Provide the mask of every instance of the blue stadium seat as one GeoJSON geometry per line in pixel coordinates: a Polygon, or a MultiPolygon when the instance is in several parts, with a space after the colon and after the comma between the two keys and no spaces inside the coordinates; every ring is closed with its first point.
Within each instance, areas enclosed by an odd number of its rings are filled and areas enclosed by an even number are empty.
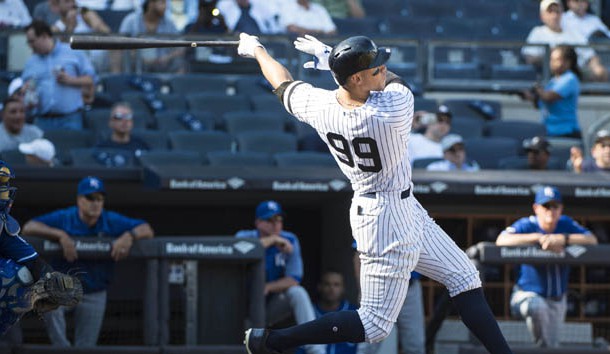
{"type": "Polygon", "coordinates": [[[452,80],[461,79],[481,79],[482,74],[478,63],[474,63],[436,63],[433,70],[435,79],[454,79],[452,80]]]}
{"type": "Polygon", "coordinates": [[[414,102],[414,110],[417,111],[423,110],[424,111],[432,112],[436,112],[438,105],[437,101],[433,99],[428,99],[421,97],[415,97],[414,102]]]}
{"type": "Polygon", "coordinates": [[[333,157],[328,152],[326,153],[309,151],[299,151],[295,152],[286,152],[273,154],[274,159],[278,167],[332,167],[336,169],[337,165],[333,157]]]}
{"type": "Polygon", "coordinates": [[[411,16],[407,17],[393,15],[395,16],[388,16],[383,24],[387,27],[386,33],[391,36],[399,36],[404,38],[421,39],[432,38],[436,36],[437,26],[437,22],[436,18],[426,17],[417,17],[411,16]]]}
{"type": "Polygon", "coordinates": [[[235,84],[236,93],[242,95],[255,95],[264,94],[273,95],[272,90],[273,89],[271,85],[262,75],[248,76],[243,75],[236,79],[235,84]]]}
{"type": "Polygon", "coordinates": [[[462,11],[461,7],[458,1],[442,0],[433,1],[425,0],[408,0],[408,6],[410,11],[409,16],[412,18],[420,17],[418,18],[451,17],[458,17],[460,12],[462,11]]]}
{"type": "Polygon", "coordinates": [[[490,79],[495,80],[527,81],[532,82],[536,81],[537,77],[537,73],[535,67],[531,65],[519,65],[513,66],[495,65],[491,65],[490,79]]]}
{"type": "Polygon", "coordinates": [[[259,94],[250,96],[250,100],[252,104],[252,110],[255,112],[275,112],[279,114],[288,114],[286,110],[283,105],[275,95],[271,94],[259,94]]]}
{"type": "Polygon", "coordinates": [[[70,155],[70,150],[78,148],[83,148],[92,147],[94,143],[94,137],[91,131],[85,130],[48,130],[44,132],[44,137],[52,142],[56,149],[56,155],[59,161],[63,164],[70,164],[71,160],[70,155]]]}
{"type": "Polygon", "coordinates": [[[399,15],[404,16],[408,15],[408,9],[405,0],[384,0],[382,4],[379,0],[362,0],[362,4],[367,16],[371,16],[380,18],[395,15],[399,15]]]}
{"type": "Polygon", "coordinates": [[[212,93],[202,92],[204,93],[195,93],[187,95],[187,99],[189,110],[194,111],[209,111],[213,113],[217,116],[221,116],[224,112],[251,110],[251,103],[247,96],[241,95],[228,96],[224,94],[212,93]]]}
{"type": "Polygon", "coordinates": [[[472,138],[464,139],[467,157],[478,162],[482,169],[494,169],[498,168],[498,161],[502,158],[518,155],[518,143],[515,139],[503,137],[485,137],[481,138],[472,138]]]}
{"type": "Polygon", "coordinates": [[[218,151],[214,152],[210,152],[206,154],[208,162],[210,166],[231,166],[235,167],[246,166],[273,166],[274,164],[273,160],[270,154],[262,152],[240,151],[233,152],[225,151],[218,151]]]}
{"type": "Polygon", "coordinates": [[[105,76],[101,77],[100,82],[103,92],[107,93],[116,101],[120,99],[122,93],[131,91],[140,92],[145,92],[145,89],[149,89],[153,92],[158,92],[162,86],[162,82],[159,78],[149,75],[116,74],[105,76]]]}
{"type": "Polygon", "coordinates": [[[486,123],[485,127],[486,135],[493,137],[507,137],[516,139],[520,141],[527,138],[531,138],[535,136],[546,136],[546,128],[542,123],[527,121],[521,121],[513,120],[509,121],[499,120],[494,120],[486,123]]]}
{"type": "Polygon", "coordinates": [[[201,130],[215,130],[215,119],[213,113],[201,111],[197,112],[190,112],[179,110],[169,110],[156,113],[155,115],[156,127],[159,131],[167,132],[177,130],[183,130],[187,131],[192,130],[196,130],[198,126],[191,126],[188,119],[184,119],[186,114],[191,114],[195,119],[201,123],[201,130]]]}
{"type": "Polygon", "coordinates": [[[169,150],[169,144],[168,135],[166,131],[145,130],[141,129],[135,129],[132,131],[132,135],[136,136],[143,140],[149,147],[152,151],[165,150],[169,150]]]}
{"type": "Polygon", "coordinates": [[[135,158],[132,152],[123,149],[101,148],[74,148],[69,151],[71,165],[77,167],[114,167],[112,168],[121,167],[135,167],[135,158]]]}
{"type": "Polygon", "coordinates": [[[443,104],[447,106],[452,113],[454,117],[463,117],[480,118],[489,120],[494,119],[498,119],[502,117],[502,110],[501,103],[497,101],[491,100],[465,99],[448,99],[443,101],[443,104]]]}
{"type": "Polygon", "coordinates": [[[441,161],[444,159],[442,158],[422,158],[414,160],[413,159],[412,166],[415,169],[426,169],[428,165],[434,162],[441,161]]]}
{"type": "Polygon", "coordinates": [[[338,34],[343,35],[360,35],[365,33],[369,36],[374,36],[379,34],[379,22],[378,18],[370,16],[363,18],[334,18],[333,20],[337,28],[338,34]]]}
{"type": "Polygon", "coordinates": [[[239,112],[231,112],[225,114],[223,117],[223,125],[226,131],[233,135],[248,131],[269,131],[282,132],[285,130],[286,122],[281,116],[275,115],[271,112],[267,113],[239,112]]]}
{"type": "Polygon", "coordinates": [[[140,165],[145,166],[171,166],[175,165],[192,166],[201,165],[204,160],[201,155],[196,152],[190,151],[170,150],[172,151],[152,151],[146,152],[137,158],[140,165]]]}
{"type": "Polygon", "coordinates": [[[176,94],[184,95],[196,92],[213,92],[221,94],[226,94],[228,89],[232,84],[232,80],[226,75],[217,75],[195,74],[191,73],[186,75],[173,75],[168,81],[172,93],[176,94]]]}
{"type": "Polygon", "coordinates": [[[471,138],[482,137],[484,132],[484,121],[480,119],[476,118],[459,117],[455,117],[451,123],[451,133],[459,134],[463,138],[471,138]]]}
{"type": "Polygon", "coordinates": [[[295,135],[287,133],[256,131],[251,132],[246,132],[238,134],[236,138],[238,145],[238,151],[250,151],[272,153],[295,151],[297,150],[297,139],[295,135]]]}
{"type": "Polygon", "coordinates": [[[218,131],[190,132],[192,131],[173,131],[168,133],[171,145],[173,149],[182,150],[193,151],[201,153],[206,153],[214,151],[230,151],[234,150],[234,138],[229,134],[224,132],[218,131]]]}

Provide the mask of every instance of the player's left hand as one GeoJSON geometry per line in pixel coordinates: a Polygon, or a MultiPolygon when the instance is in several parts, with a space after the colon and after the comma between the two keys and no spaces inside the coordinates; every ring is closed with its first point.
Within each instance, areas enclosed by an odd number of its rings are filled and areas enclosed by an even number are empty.
{"type": "Polygon", "coordinates": [[[245,33],[240,33],[240,39],[237,51],[240,56],[248,58],[255,58],[254,52],[257,47],[260,47],[264,49],[264,47],[259,41],[258,37],[256,36],[249,35],[245,33]]]}
{"type": "Polygon", "coordinates": [[[296,49],[300,51],[314,56],[313,61],[306,62],[303,66],[305,68],[311,68],[319,70],[330,70],[328,63],[328,61],[332,47],[329,46],[320,41],[316,38],[310,35],[304,35],[304,37],[299,37],[294,41],[294,45],[296,49]]]}

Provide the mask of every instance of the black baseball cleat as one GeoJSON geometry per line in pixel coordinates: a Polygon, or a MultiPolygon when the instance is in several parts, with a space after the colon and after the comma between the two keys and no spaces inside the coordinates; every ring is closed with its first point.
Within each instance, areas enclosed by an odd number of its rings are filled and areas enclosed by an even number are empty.
{"type": "Polygon", "coordinates": [[[282,354],[278,352],[267,348],[266,344],[267,338],[269,334],[269,330],[260,328],[250,328],[245,332],[245,336],[244,343],[246,347],[248,354],[282,354]]]}

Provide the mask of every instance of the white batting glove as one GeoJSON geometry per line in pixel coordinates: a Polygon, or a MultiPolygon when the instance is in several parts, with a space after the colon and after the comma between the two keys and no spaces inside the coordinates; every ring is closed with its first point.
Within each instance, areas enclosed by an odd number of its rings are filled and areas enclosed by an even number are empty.
{"type": "Polygon", "coordinates": [[[260,47],[264,49],[264,47],[259,41],[258,37],[256,36],[249,35],[245,33],[240,33],[240,39],[237,51],[240,56],[248,58],[255,58],[254,52],[257,47],[260,47]]]}
{"type": "Polygon", "coordinates": [[[314,56],[313,61],[306,62],[303,66],[305,68],[311,68],[319,70],[330,70],[328,63],[328,61],[332,47],[329,46],[323,43],[314,37],[310,35],[306,35],[303,37],[299,37],[294,41],[294,45],[296,49],[300,51],[314,56]]]}

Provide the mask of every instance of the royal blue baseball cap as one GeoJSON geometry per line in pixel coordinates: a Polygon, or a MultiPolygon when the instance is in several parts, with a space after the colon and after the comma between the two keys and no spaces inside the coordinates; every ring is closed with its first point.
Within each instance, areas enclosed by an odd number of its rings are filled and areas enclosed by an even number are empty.
{"type": "Polygon", "coordinates": [[[552,202],[562,203],[562,198],[559,190],[555,187],[550,186],[546,186],[541,188],[536,192],[535,199],[535,204],[543,205],[547,203],[552,202]]]}
{"type": "Polygon", "coordinates": [[[272,200],[267,200],[269,201],[264,201],[259,204],[256,209],[255,215],[257,219],[268,220],[273,217],[277,215],[282,215],[284,214],[280,204],[272,200]]]}
{"type": "Polygon", "coordinates": [[[91,194],[96,193],[106,194],[104,186],[103,181],[97,177],[89,176],[84,178],[79,182],[78,187],[78,195],[87,195],[91,194]]]}

